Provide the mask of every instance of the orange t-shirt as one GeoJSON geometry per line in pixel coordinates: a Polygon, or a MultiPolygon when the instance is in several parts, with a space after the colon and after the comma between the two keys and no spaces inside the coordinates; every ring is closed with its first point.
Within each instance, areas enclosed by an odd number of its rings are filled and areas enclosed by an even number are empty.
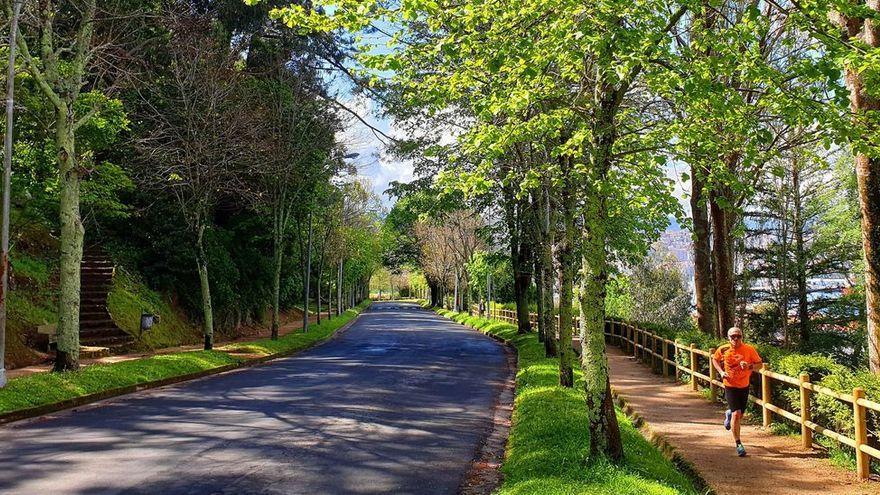
{"type": "Polygon", "coordinates": [[[727,376],[723,381],[725,387],[740,388],[746,388],[750,385],[751,368],[741,369],[740,362],[744,361],[750,364],[762,362],[761,358],[755,349],[750,345],[743,343],[736,349],[729,343],[721,346],[714,352],[713,359],[723,363],[723,368],[727,376]]]}

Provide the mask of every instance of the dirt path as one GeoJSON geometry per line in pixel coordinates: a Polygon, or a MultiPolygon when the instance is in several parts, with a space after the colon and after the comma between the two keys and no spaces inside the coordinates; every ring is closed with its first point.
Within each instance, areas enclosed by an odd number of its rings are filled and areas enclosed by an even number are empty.
{"type": "MultiPolygon", "coordinates": [[[[101,363],[105,364],[131,360],[157,355],[181,352],[202,350],[203,344],[188,345],[159,349],[147,352],[139,352],[115,355],[92,359],[82,359],[79,365],[84,366],[101,363]]],[[[230,339],[219,339],[215,342],[219,348],[226,344],[258,340],[270,337],[270,328],[266,325],[255,325],[241,329],[238,337],[230,339]]],[[[281,320],[282,324],[279,328],[279,335],[282,336],[302,328],[302,313],[290,312],[283,315],[281,320]]],[[[6,375],[10,379],[33,374],[51,371],[52,366],[49,362],[25,367],[7,370],[6,375]]],[[[310,317],[310,323],[316,323],[317,317],[310,317]]]]}
{"type": "Polygon", "coordinates": [[[647,422],[646,427],[654,434],[662,435],[696,470],[719,495],[751,495],[762,493],[777,495],[834,494],[849,495],[880,494],[880,483],[871,481],[861,482],[854,472],[835,466],[818,452],[803,449],[798,438],[775,435],[757,426],[742,426],[742,440],[749,454],[744,458],[737,458],[732,437],[723,427],[723,410],[692,391],[689,385],[679,385],[660,376],[651,374],[647,367],[638,363],[615,347],[608,347],[608,354],[611,371],[612,388],[647,422]]]}

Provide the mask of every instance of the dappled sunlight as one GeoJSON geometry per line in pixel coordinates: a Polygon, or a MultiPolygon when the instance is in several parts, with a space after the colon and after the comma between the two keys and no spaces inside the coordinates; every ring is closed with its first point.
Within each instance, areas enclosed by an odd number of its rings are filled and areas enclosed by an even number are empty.
{"type": "Polygon", "coordinates": [[[696,493],[693,484],[641,434],[621,412],[617,412],[626,454],[624,464],[617,466],[602,460],[592,462],[588,459],[589,435],[581,370],[575,369],[575,388],[564,388],[558,385],[558,360],[544,356],[544,349],[535,334],[520,335],[512,324],[486,321],[477,317],[439,311],[457,321],[475,321],[483,332],[510,340],[518,351],[519,365],[513,422],[503,469],[505,477],[501,495],[548,494],[651,494],[664,495],[696,493]]]}

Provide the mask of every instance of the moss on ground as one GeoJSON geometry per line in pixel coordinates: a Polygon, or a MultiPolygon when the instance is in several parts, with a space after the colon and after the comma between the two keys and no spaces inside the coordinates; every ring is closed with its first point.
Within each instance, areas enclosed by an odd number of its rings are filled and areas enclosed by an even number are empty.
{"type": "Polygon", "coordinates": [[[6,360],[8,365],[15,367],[30,365],[40,361],[45,357],[32,348],[38,336],[36,330],[38,326],[57,322],[57,271],[54,264],[54,260],[20,251],[16,251],[10,258],[11,271],[10,290],[8,297],[8,315],[6,360]]]}
{"type": "Polygon", "coordinates": [[[42,373],[11,379],[6,387],[0,390],[0,414],[47,405],[122,387],[141,384],[212,369],[241,362],[246,359],[233,354],[241,352],[266,355],[299,350],[327,337],[362,311],[370,303],[364,302],[358,307],[348,310],[340,317],[311,326],[309,333],[290,333],[275,341],[267,339],[225,346],[212,351],[195,351],[174,353],[115,363],[91,365],[75,372],[59,373],[42,373]]]}
{"type": "Polygon", "coordinates": [[[697,490],[691,480],[647,440],[643,437],[626,416],[618,412],[625,453],[625,460],[617,466],[602,459],[591,461],[588,457],[588,442],[589,436],[583,392],[583,378],[580,370],[576,370],[576,385],[572,390],[558,386],[558,359],[544,357],[544,349],[536,334],[519,335],[513,325],[458,313],[441,310],[441,314],[491,335],[502,338],[516,347],[518,352],[515,409],[503,467],[504,481],[499,493],[512,495],[535,494],[547,495],[596,494],[696,494],[697,490]]]}
{"type": "Polygon", "coordinates": [[[189,322],[181,312],[171,304],[167,298],[149,288],[142,282],[122,269],[117,269],[107,301],[108,309],[116,325],[137,339],[138,347],[144,349],[156,349],[197,343],[202,340],[202,332],[201,328],[189,322]],[[160,315],[160,321],[147,332],[140,334],[140,319],[143,312],[160,315]]]}

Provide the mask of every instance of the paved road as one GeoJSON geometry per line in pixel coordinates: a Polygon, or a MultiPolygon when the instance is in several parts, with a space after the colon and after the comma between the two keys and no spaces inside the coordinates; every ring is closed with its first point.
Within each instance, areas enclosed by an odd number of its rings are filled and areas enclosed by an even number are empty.
{"type": "Polygon", "coordinates": [[[299,355],[260,366],[113,400],[82,410],[0,428],[0,493],[5,494],[351,494],[383,493],[453,494],[467,471],[479,442],[491,423],[492,406],[507,373],[504,351],[496,342],[412,305],[382,303],[373,305],[343,336],[299,355]]]}

